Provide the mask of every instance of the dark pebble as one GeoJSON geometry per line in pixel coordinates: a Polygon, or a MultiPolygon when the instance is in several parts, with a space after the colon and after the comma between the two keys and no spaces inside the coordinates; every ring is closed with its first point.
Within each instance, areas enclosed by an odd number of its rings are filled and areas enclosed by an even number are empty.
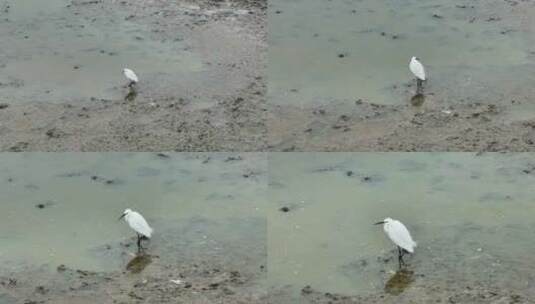
{"type": "Polygon", "coordinates": [[[311,294],[313,291],[311,287],[311,286],[308,285],[306,286],[303,288],[302,287],[301,293],[304,294],[311,294]]]}

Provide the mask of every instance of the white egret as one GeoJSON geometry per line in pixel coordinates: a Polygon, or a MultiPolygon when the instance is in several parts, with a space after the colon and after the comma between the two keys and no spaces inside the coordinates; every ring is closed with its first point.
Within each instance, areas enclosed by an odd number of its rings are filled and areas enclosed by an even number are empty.
{"type": "Polygon", "coordinates": [[[403,260],[403,254],[407,252],[412,254],[417,244],[412,238],[408,230],[402,222],[389,218],[385,218],[383,221],[375,223],[375,225],[384,224],[383,228],[385,232],[393,243],[398,247],[398,261],[400,269],[403,263],[405,264],[403,260]]]}
{"type": "Polygon", "coordinates": [[[422,87],[422,83],[426,80],[426,76],[425,69],[422,63],[420,62],[418,58],[413,56],[410,61],[409,66],[410,71],[414,74],[417,80],[417,92],[421,92],[420,91],[422,87]]]}
{"type": "Polygon", "coordinates": [[[125,220],[129,225],[137,234],[137,240],[138,252],[142,250],[141,241],[144,237],[146,238],[150,238],[152,234],[153,230],[148,224],[142,215],[137,212],[130,209],[125,209],[119,220],[124,217],[125,220]]]}
{"type": "Polygon", "coordinates": [[[123,71],[124,76],[130,81],[129,86],[130,87],[137,83],[139,80],[137,76],[132,69],[124,68],[123,71]]]}

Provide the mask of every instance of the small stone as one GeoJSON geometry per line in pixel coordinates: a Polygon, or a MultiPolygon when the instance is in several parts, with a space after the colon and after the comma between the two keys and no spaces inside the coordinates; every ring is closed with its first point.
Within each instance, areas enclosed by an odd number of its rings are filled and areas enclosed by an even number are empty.
{"type": "Polygon", "coordinates": [[[286,213],[290,211],[290,208],[285,206],[279,209],[281,212],[285,212],[286,213]]]}

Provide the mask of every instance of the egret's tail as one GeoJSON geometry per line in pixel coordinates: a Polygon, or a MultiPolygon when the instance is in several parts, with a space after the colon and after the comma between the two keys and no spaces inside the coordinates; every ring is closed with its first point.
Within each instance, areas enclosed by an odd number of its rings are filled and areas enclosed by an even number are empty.
{"type": "Polygon", "coordinates": [[[153,234],[153,229],[150,227],[149,227],[147,232],[145,236],[148,238],[151,238],[152,232],[153,234]]]}

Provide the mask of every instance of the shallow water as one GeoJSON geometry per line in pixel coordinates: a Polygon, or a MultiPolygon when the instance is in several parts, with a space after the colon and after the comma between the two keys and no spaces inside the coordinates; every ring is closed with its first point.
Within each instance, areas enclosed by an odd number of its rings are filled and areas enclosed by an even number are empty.
{"type": "Polygon", "coordinates": [[[399,293],[419,280],[427,280],[428,285],[461,282],[487,283],[499,287],[529,288],[533,283],[533,269],[535,245],[532,239],[535,234],[535,208],[532,185],[535,181],[533,154],[485,154],[481,156],[465,153],[357,153],[353,154],[333,153],[281,153],[270,156],[270,208],[268,214],[268,251],[269,281],[272,286],[292,286],[296,294],[307,284],[322,292],[336,292],[350,295],[382,292],[399,293]],[[401,280],[393,274],[397,271],[397,251],[379,226],[372,225],[386,217],[392,217],[405,223],[418,244],[415,254],[405,258],[412,276],[401,280]],[[403,281],[402,290],[397,290],[396,281],[403,281]],[[289,212],[281,212],[280,207],[289,207],[289,212]]]}
{"type": "Polygon", "coordinates": [[[54,268],[64,263],[67,267],[98,271],[124,269],[135,254],[135,234],[124,221],[117,221],[125,207],[136,210],[143,214],[155,232],[150,242],[144,243],[147,253],[165,261],[184,260],[211,254],[227,255],[232,259],[232,252],[246,248],[260,252],[265,252],[265,161],[261,155],[241,154],[242,160],[228,159],[237,155],[227,154],[170,154],[165,158],[152,153],[125,154],[121,153],[30,153],[26,154],[5,154],[0,157],[0,212],[2,219],[0,226],[0,239],[2,243],[0,262],[2,270],[16,271],[25,267],[38,267],[45,265],[54,268]]]}
{"type": "Polygon", "coordinates": [[[344,1],[300,0],[275,0],[270,2],[269,23],[269,93],[271,102],[297,105],[328,103],[334,101],[354,102],[359,99],[369,102],[385,104],[408,103],[415,88],[415,82],[408,69],[408,62],[413,55],[419,57],[426,67],[429,80],[426,84],[426,93],[431,93],[440,102],[460,102],[475,101],[508,102],[512,99],[522,99],[535,93],[529,89],[518,91],[519,87],[529,87],[533,77],[523,66],[528,65],[533,66],[533,40],[524,19],[513,16],[514,8],[505,2],[490,1],[478,3],[462,1],[454,2],[445,0],[419,1],[402,1],[348,0],[344,1]]]}
{"type": "Polygon", "coordinates": [[[198,55],[188,51],[180,33],[176,33],[175,39],[158,39],[149,27],[136,20],[130,20],[125,12],[105,7],[95,16],[81,11],[93,5],[83,6],[69,5],[72,1],[62,0],[43,1],[37,0],[2,0],[0,6],[0,93],[5,100],[20,102],[27,101],[68,101],[87,100],[91,98],[121,98],[124,94],[121,87],[128,83],[122,74],[122,69],[128,67],[136,71],[142,83],[149,83],[148,87],[158,87],[161,82],[172,86],[173,81],[179,81],[189,74],[202,71],[204,67],[198,55]]]}

